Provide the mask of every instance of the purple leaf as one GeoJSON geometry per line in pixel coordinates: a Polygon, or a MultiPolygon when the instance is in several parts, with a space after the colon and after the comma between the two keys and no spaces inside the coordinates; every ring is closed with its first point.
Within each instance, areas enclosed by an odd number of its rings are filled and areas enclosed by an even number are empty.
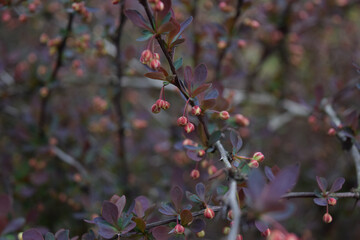
{"type": "Polygon", "coordinates": [[[188,26],[189,26],[193,19],[193,18],[191,15],[189,18],[182,23],[180,25],[180,30],[175,37],[173,41],[180,37],[180,36],[186,28],[188,26]]]}
{"type": "Polygon", "coordinates": [[[126,203],[126,197],[124,196],[113,195],[110,200],[110,202],[114,203],[117,207],[118,211],[118,215],[117,220],[121,215],[122,213],[126,203]]]}
{"type": "Polygon", "coordinates": [[[172,216],[177,215],[176,211],[170,206],[168,205],[170,204],[166,204],[162,203],[160,208],[157,210],[161,213],[165,215],[172,216]]]}
{"type": "Polygon", "coordinates": [[[196,150],[187,150],[186,152],[188,157],[193,160],[197,162],[201,161],[203,158],[204,157],[199,157],[198,155],[198,151],[196,150]]]}
{"type": "Polygon", "coordinates": [[[255,225],[257,229],[261,232],[265,232],[268,228],[267,224],[262,221],[258,220],[256,222],[255,220],[255,225]]]}
{"type": "Polygon", "coordinates": [[[187,88],[190,89],[191,89],[192,84],[193,80],[193,73],[191,67],[187,66],[186,65],[184,72],[184,77],[186,85],[187,88]]]}
{"type": "Polygon", "coordinates": [[[273,181],[275,179],[275,175],[273,173],[271,168],[267,166],[265,166],[265,174],[267,178],[271,181],[273,181]]]}
{"type": "Polygon", "coordinates": [[[234,152],[237,153],[240,149],[241,148],[243,143],[241,138],[240,137],[235,131],[231,131],[230,134],[230,140],[233,147],[234,152]]]}
{"type": "Polygon", "coordinates": [[[141,28],[144,28],[150,31],[151,32],[153,32],[151,28],[147,25],[145,20],[143,16],[137,11],[136,10],[132,10],[130,9],[125,11],[125,15],[133,22],[133,24],[141,28]]]}
{"type": "Polygon", "coordinates": [[[183,198],[183,193],[182,189],[178,186],[174,186],[171,190],[170,195],[173,203],[177,212],[181,209],[181,202],[183,198]]]}
{"type": "Polygon", "coordinates": [[[116,228],[112,226],[102,218],[100,217],[98,217],[94,219],[95,224],[96,224],[99,229],[99,235],[107,239],[109,239],[116,235],[118,232],[116,228]]]}
{"type": "Polygon", "coordinates": [[[313,200],[316,205],[323,206],[327,206],[328,202],[327,203],[327,199],[323,198],[314,198],[313,200]]]}
{"type": "Polygon", "coordinates": [[[193,91],[191,95],[191,97],[195,97],[203,92],[207,90],[211,87],[212,84],[210,83],[206,84],[204,84],[198,87],[194,90],[193,91]]]}
{"type": "Polygon", "coordinates": [[[169,238],[169,234],[168,233],[170,229],[168,227],[164,226],[159,226],[154,228],[153,228],[151,232],[152,232],[153,237],[157,240],[167,240],[169,238]]]}
{"type": "Polygon", "coordinates": [[[247,195],[252,199],[250,200],[255,201],[255,199],[259,199],[265,185],[265,179],[262,173],[258,169],[254,169],[254,170],[250,172],[249,177],[247,182],[248,190],[248,194],[247,195]]]}
{"type": "Polygon", "coordinates": [[[219,93],[217,89],[213,89],[211,90],[205,95],[204,100],[215,99],[219,96],[219,93]]]}
{"type": "Polygon", "coordinates": [[[43,236],[42,235],[38,230],[32,229],[30,229],[26,231],[23,234],[23,240],[44,240],[43,236]]]}
{"type": "Polygon", "coordinates": [[[118,210],[117,206],[113,203],[109,201],[104,201],[102,206],[102,210],[101,214],[104,219],[108,222],[114,225],[116,225],[119,214],[118,215],[118,210]]]}
{"type": "Polygon", "coordinates": [[[337,178],[332,185],[331,189],[330,190],[331,194],[332,193],[339,191],[342,187],[345,181],[345,179],[341,177],[339,178],[337,178]]]}
{"type": "Polygon", "coordinates": [[[192,193],[188,191],[186,191],[186,197],[191,201],[196,203],[200,203],[202,200],[197,195],[192,193]]]}
{"type": "Polygon", "coordinates": [[[199,182],[196,186],[196,192],[199,197],[203,202],[205,198],[205,188],[204,184],[200,182],[200,184],[199,182]]]}
{"type": "Polygon", "coordinates": [[[6,235],[5,234],[13,232],[19,229],[24,225],[25,221],[25,219],[23,218],[18,218],[13,220],[5,227],[5,228],[1,233],[2,235],[6,235]]]}
{"type": "Polygon", "coordinates": [[[59,230],[55,233],[55,238],[58,240],[68,240],[69,238],[69,230],[61,229],[59,230]]]}
{"type": "Polygon", "coordinates": [[[320,177],[316,176],[317,183],[319,187],[322,192],[326,192],[327,186],[328,184],[325,178],[320,177]]]}
{"type": "Polygon", "coordinates": [[[192,222],[190,226],[190,230],[196,233],[201,231],[205,229],[205,224],[204,220],[203,220],[199,218],[196,219],[192,222]]]}
{"type": "Polygon", "coordinates": [[[202,64],[198,65],[195,69],[194,78],[195,76],[195,82],[197,85],[201,85],[206,81],[207,75],[207,66],[206,68],[205,64],[202,64]]]}
{"type": "Polygon", "coordinates": [[[149,200],[145,197],[144,196],[140,196],[135,199],[135,206],[133,211],[138,217],[142,218],[145,214],[145,212],[150,206],[149,200]]]}
{"type": "Polygon", "coordinates": [[[8,216],[6,215],[10,212],[11,208],[11,200],[9,196],[7,195],[1,195],[0,198],[0,217],[8,216]]]}
{"type": "Polygon", "coordinates": [[[123,234],[127,233],[136,227],[136,223],[134,222],[132,222],[124,228],[121,232],[123,234]]]}

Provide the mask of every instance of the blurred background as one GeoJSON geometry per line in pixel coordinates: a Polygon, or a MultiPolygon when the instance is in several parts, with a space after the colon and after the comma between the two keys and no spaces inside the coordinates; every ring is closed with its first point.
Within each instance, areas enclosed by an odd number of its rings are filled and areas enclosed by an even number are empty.
{"type": "MultiPolygon", "coordinates": [[[[166,87],[165,94],[172,107],[158,114],[151,113],[151,106],[158,98],[162,83],[143,77],[150,70],[138,61],[147,42],[136,41],[141,35],[141,29],[126,21],[122,31],[120,48],[111,40],[119,25],[120,7],[142,10],[135,0],[122,1],[115,5],[110,1],[90,0],[85,3],[86,13],[73,15],[71,34],[66,32],[72,1],[19,1],[1,0],[0,5],[0,148],[1,179],[0,191],[11,200],[11,211],[0,223],[0,230],[12,219],[25,217],[25,229],[31,227],[44,227],[54,232],[61,228],[69,228],[71,236],[80,235],[91,227],[82,219],[89,219],[100,212],[102,201],[116,194],[127,194],[128,204],[138,195],[145,195],[154,203],[169,201],[169,188],[175,183],[192,192],[195,184],[189,175],[195,164],[178,145],[184,140],[183,130],[176,125],[176,120],[182,113],[185,103],[174,88],[166,87]],[[66,45],[63,51],[62,65],[54,78],[58,47],[67,34],[66,45]],[[120,104],[122,111],[121,122],[115,104],[120,104]],[[116,49],[120,49],[120,64],[116,59],[116,49]],[[120,88],[122,93],[120,100],[116,97],[120,88]],[[45,114],[45,123],[38,120],[45,114]],[[122,71],[120,82],[118,71],[119,67],[122,71]],[[120,152],[121,142],[125,146],[120,152]]],[[[175,59],[182,58],[184,64],[194,67],[201,63],[207,64],[208,79],[227,102],[230,115],[242,114],[251,120],[249,127],[239,127],[233,118],[224,123],[209,115],[209,127],[211,131],[219,128],[236,127],[245,143],[240,154],[250,156],[259,150],[267,157],[263,165],[282,168],[298,161],[301,165],[300,176],[294,191],[313,191],[318,188],[314,177],[321,176],[331,182],[339,176],[347,179],[342,191],[349,191],[357,185],[355,166],[350,154],[337,138],[328,134],[328,130],[334,126],[321,108],[323,98],[328,99],[351,136],[359,141],[360,84],[357,64],[360,64],[360,2],[356,0],[280,0],[244,1],[239,12],[235,0],[222,1],[208,0],[173,0],[175,18],[181,23],[193,15],[193,20],[182,36],[187,40],[175,50],[175,59]]],[[[305,239],[360,239],[359,204],[353,199],[341,199],[330,210],[334,222],[324,225],[322,218],[326,208],[315,205],[311,199],[291,200],[297,206],[293,216],[282,223],[286,229],[305,239]]],[[[217,154],[209,155],[204,163],[199,166],[201,176],[199,181],[209,182],[208,166],[223,167],[217,154]]],[[[222,225],[213,221],[206,239],[220,239],[222,225]]],[[[259,232],[245,224],[244,239],[260,239],[259,232]]],[[[168,68],[165,57],[160,54],[163,68],[168,68]]],[[[219,179],[216,184],[226,183],[225,179],[219,179]]],[[[230,148],[230,142],[224,141],[225,147],[230,148]]]]}

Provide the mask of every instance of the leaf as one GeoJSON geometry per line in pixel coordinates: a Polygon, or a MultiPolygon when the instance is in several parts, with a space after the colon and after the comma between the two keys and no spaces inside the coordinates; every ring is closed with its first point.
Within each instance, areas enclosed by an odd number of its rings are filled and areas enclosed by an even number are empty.
{"type": "Polygon", "coordinates": [[[139,217],[133,219],[135,220],[132,220],[136,223],[136,227],[142,232],[145,232],[146,228],[146,224],[144,220],[141,218],[137,218],[139,217]]]}
{"type": "Polygon", "coordinates": [[[319,187],[322,192],[326,192],[328,183],[327,182],[325,178],[320,177],[316,176],[317,183],[319,187]]]}
{"type": "Polygon", "coordinates": [[[168,22],[162,25],[157,29],[157,33],[160,34],[167,32],[169,32],[175,29],[175,27],[173,23],[172,22],[168,22]]]}
{"type": "Polygon", "coordinates": [[[147,30],[143,30],[142,33],[144,35],[136,39],[136,41],[145,41],[149,39],[153,36],[153,33],[147,30]]]}
{"type": "Polygon", "coordinates": [[[275,175],[273,173],[271,168],[267,166],[265,166],[265,174],[267,178],[271,181],[273,181],[275,177],[275,175]]]}
{"type": "Polygon", "coordinates": [[[214,144],[220,139],[221,135],[221,131],[220,132],[219,130],[214,132],[210,135],[209,139],[208,144],[210,146],[214,144]]]}
{"type": "Polygon", "coordinates": [[[187,150],[186,152],[188,157],[193,160],[197,162],[201,161],[203,158],[204,157],[199,157],[198,155],[198,151],[196,150],[187,150]]]}
{"type": "Polygon", "coordinates": [[[339,191],[342,187],[345,182],[345,179],[341,177],[340,177],[336,179],[332,185],[331,189],[330,190],[331,194],[332,193],[339,191]]]}
{"type": "Polygon", "coordinates": [[[144,196],[140,196],[135,199],[135,206],[133,211],[137,216],[141,218],[144,217],[145,213],[145,212],[150,206],[149,200],[145,197],[144,196]]]}
{"type": "Polygon", "coordinates": [[[186,86],[189,89],[191,89],[191,87],[193,80],[193,75],[191,67],[187,66],[186,66],[184,70],[184,78],[186,86]]]}
{"type": "Polygon", "coordinates": [[[204,184],[200,182],[200,184],[199,182],[196,186],[196,192],[199,197],[203,202],[205,198],[205,188],[204,184]]]}
{"type": "Polygon", "coordinates": [[[240,148],[241,148],[243,143],[241,138],[240,137],[235,131],[231,131],[230,134],[230,140],[233,147],[233,154],[237,154],[235,153],[239,152],[240,148]]]}
{"type": "Polygon", "coordinates": [[[136,223],[134,222],[129,222],[131,223],[127,225],[121,232],[123,234],[127,233],[136,227],[136,223]]]}
{"type": "Polygon", "coordinates": [[[125,206],[126,202],[126,197],[124,195],[120,197],[117,195],[113,195],[110,200],[110,202],[114,203],[117,207],[118,211],[118,215],[117,219],[120,218],[121,215],[125,206]]]}
{"type": "Polygon", "coordinates": [[[189,210],[182,210],[180,214],[181,225],[186,226],[192,222],[193,221],[193,217],[191,211],[189,210]]]}
{"type": "Polygon", "coordinates": [[[181,202],[183,198],[183,193],[182,189],[178,186],[174,186],[171,190],[170,194],[171,198],[172,201],[175,207],[175,210],[178,212],[181,208],[181,202]]]}
{"type": "Polygon", "coordinates": [[[49,232],[48,231],[45,235],[45,240],[55,240],[55,235],[53,233],[49,232]]]}
{"type": "Polygon", "coordinates": [[[216,104],[216,100],[214,99],[206,99],[208,100],[203,100],[201,103],[201,108],[205,110],[213,108],[216,104]]]}
{"type": "Polygon", "coordinates": [[[102,218],[100,217],[98,217],[94,219],[94,221],[98,228],[99,229],[98,234],[103,237],[107,239],[109,239],[116,235],[118,232],[118,230],[107,222],[102,218]]]}
{"type": "Polygon", "coordinates": [[[328,202],[327,203],[327,199],[323,198],[314,198],[313,200],[316,205],[323,206],[327,206],[328,202]]]}
{"type": "Polygon", "coordinates": [[[166,16],[167,18],[167,15],[171,9],[171,0],[162,0],[162,1],[164,5],[164,9],[162,11],[158,12],[157,13],[157,22],[161,22],[166,16]]]}
{"type": "Polygon", "coordinates": [[[58,240],[68,240],[69,238],[69,230],[61,229],[59,230],[55,233],[55,238],[58,240]]]}
{"type": "Polygon", "coordinates": [[[160,208],[157,210],[161,213],[165,215],[172,216],[177,215],[176,211],[170,206],[169,206],[168,202],[167,204],[163,203],[162,203],[160,208]]]}
{"type": "Polygon", "coordinates": [[[168,235],[169,229],[169,228],[165,226],[160,226],[153,228],[151,232],[153,236],[156,240],[167,240],[169,237],[169,233],[168,235]]]}
{"type": "Polygon", "coordinates": [[[250,201],[254,201],[257,199],[259,199],[265,185],[265,179],[263,175],[260,171],[259,169],[254,169],[254,170],[250,172],[247,183],[247,192],[246,190],[244,191],[249,199],[250,201]]]}
{"type": "Polygon", "coordinates": [[[147,25],[145,20],[143,16],[136,10],[129,9],[131,10],[125,10],[125,14],[133,23],[133,24],[139,27],[146,29],[150,31],[152,31],[152,29],[147,25]]]}
{"type": "Polygon", "coordinates": [[[205,95],[204,100],[212,99],[216,99],[219,95],[219,93],[217,89],[213,89],[211,90],[205,95]]]}
{"type": "Polygon", "coordinates": [[[261,233],[266,231],[268,228],[267,224],[265,222],[258,220],[256,220],[255,223],[256,228],[261,232],[261,233]]]}
{"type": "Polygon", "coordinates": [[[113,203],[109,201],[104,201],[102,207],[102,209],[101,214],[104,219],[108,222],[114,225],[116,225],[118,217],[119,217],[118,210],[117,206],[113,203]]]}
{"type": "Polygon", "coordinates": [[[190,226],[190,229],[191,231],[196,233],[201,231],[205,229],[205,225],[206,225],[204,221],[205,220],[203,220],[199,218],[197,218],[197,220],[196,218],[190,226]]]}
{"type": "Polygon", "coordinates": [[[11,208],[11,200],[9,196],[4,194],[2,195],[0,195],[0,217],[5,217],[10,212],[11,208]]]}
{"type": "Polygon", "coordinates": [[[210,83],[206,84],[204,84],[198,87],[194,90],[192,92],[191,97],[195,97],[201,93],[207,90],[211,87],[212,84],[210,83]]]}
{"type": "Polygon", "coordinates": [[[7,234],[8,233],[14,232],[21,228],[24,224],[25,223],[25,219],[23,218],[18,218],[13,220],[5,227],[5,229],[0,233],[3,235],[7,234]]]}
{"type": "Polygon", "coordinates": [[[23,234],[23,240],[44,240],[43,236],[42,235],[38,230],[34,229],[30,229],[26,231],[23,234]]]}
{"type": "Polygon", "coordinates": [[[181,58],[177,59],[174,63],[174,66],[177,71],[180,67],[181,67],[183,63],[183,59],[181,58]]]}
{"type": "Polygon", "coordinates": [[[192,22],[193,18],[191,15],[189,18],[182,23],[180,25],[180,29],[176,36],[174,38],[172,42],[175,40],[177,40],[183,32],[190,24],[192,22]]]}
{"type": "MultiPolygon", "coordinates": [[[[96,238],[94,232],[91,230],[89,230],[89,232],[82,235],[81,240],[95,240],[96,238]]],[[[53,239],[48,239],[51,240],[53,239]]]]}
{"type": "Polygon", "coordinates": [[[119,225],[121,229],[123,229],[127,227],[128,224],[129,226],[129,222],[130,224],[133,217],[133,214],[129,214],[124,216],[123,217],[118,219],[118,227],[119,225]]]}
{"type": "Polygon", "coordinates": [[[186,191],[186,197],[191,201],[195,203],[201,203],[202,201],[197,195],[192,193],[188,191],[186,191]]]}
{"type": "Polygon", "coordinates": [[[150,72],[143,75],[146,77],[152,79],[166,81],[166,77],[163,72],[150,72]]]}
{"type": "Polygon", "coordinates": [[[195,78],[195,83],[199,85],[201,85],[206,81],[207,75],[207,68],[205,64],[202,64],[198,65],[195,69],[195,74],[194,72],[195,78]]]}

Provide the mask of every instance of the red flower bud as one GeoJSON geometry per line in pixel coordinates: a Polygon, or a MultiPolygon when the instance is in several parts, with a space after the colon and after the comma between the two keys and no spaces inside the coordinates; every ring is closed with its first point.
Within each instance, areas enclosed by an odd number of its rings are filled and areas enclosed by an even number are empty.
{"type": "Polygon", "coordinates": [[[156,105],[158,104],[153,104],[151,109],[154,114],[155,112],[155,114],[160,112],[161,109],[156,105]]]}
{"type": "Polygon", "coordinates": [[[174,230],[177,235],[178,234],[183,234],[185,230],[185,229],[182,225],[178,224],[174,227],[174,230]]]}
{"type": "Polygon", "coordinates": [[[255,152],[252,158],[252,159],[256,161],[261,162],[264,160],[264,155],[260,152],[256,152],[256,154],[255,152]]]}
{"type": "Polygon", "coordinates": [[[165,103],[165,101],[161,99],[158,99],[156,102],[157,107],[161,109],[162,108],[164,107],[165,103]]]}
{"type": "Polygon", "coordinates": [[[248,166],[251,168],[258,168],[259,166],[259,162],[255,160],[251,160],[249,164],[248,162],[248,166]]]}
{"type": "Polygon", "coordinates": [[[152,55],[151,51],[147,49],[148,50],[144,50],[141,55],[141,61],[142,63],[146,63],[150,61],[152,59],[152,55]]]}
{"type": "Polygon", "coordinates": [[[205,235],[205,231],[203,230],[201,231],[196,233],[196,236],[199,238],[203,238],[205,235]]]}
{"type": "Polygon", "coordinates": [[[226,111],[221,111],[219,115],[220,119],[225,120],[227,120],[230,116],[228,112],[226,111]]]}
{"type": "Polygon", "coordinates": [[[153,53],[153,58],[159,60],[160,60],[160,55],[157,53],[153,53]]]}
{"type": "Polygon", "coordinates": [[[196,116],[197,116],[201,114],[201,108],[199,106],[196,106],[192,107],[191,113],[196,116]]]}
{"type": "Polygon", "coordinates": [[[336,205],[337,201],[335,198],[330,197],[329,199],[328,197],[328,204],[332,206],[336,205]]]}
{"type": "Polygon", "coordinates": [[[268,228],[263,232],[260,234],[264,237],[270,236],[269,235],[271,234],[271,230],[268,228]]]}
{"type": "Polygon", "coordinates": [[[193,169],[190,174],[191,178],[194,179],[194,180],[199,178],[200,177],[200,173],[197,169],[193,169]]]}
{"type": "Polygon", "coordinates": [[[197,154],[199,157],[203,157],[205,155],[205,151],[202,149],[200,150],[199,150],[197,154]]]}
{"type": "Polygon", "coordinates": [[[244,116],[241,114],[236,114],[235,117],[235,121],[238,125],[243,127],[247,127],[250,123],[249,119],[244,116]]]}
{"type": "Polygon", "coordinates": [[[162,108],[165,110],[169,109],[170,107],[170,103],[168,101],[164,101],[164,104],[162,108]]]}
{"type": "Polygon", "coordinates": [[[215,214],[214,212],[211,208],[207,207],[204,212],[204,216],[209,219],[210,219],[214,218],[215,214]]]}
{"type": "Polygon", "coordinates": [[[178,126],[186,126],[188,122],[188,119],[184,116],[182,116],[178,118],[177,122],[178,126]]]}
{"type": "Polygon", "coordinates": [[[335,136],[336,134],[336,130],[334,128],[330,128],[327,133],[327,134],[331,136],[335,136]]]}
{"type": "Polygon", "coordinates": [[[189,124],[188,122],[184,128],[185,132],[186,130],[186,133],[190,133],[194,131],[195,129],[195,128],[194,124],[193,124],[189,122],[189,124]]]}
{"type": "Polygon", "coordinates": [[[210,165],[208,168],[208,174],[211,175],[215,174],[217,172],[217,168],[213,165],[210,165]]]}
{"type": "Polygon", "coordinates": [[[159,60],[155,59],[152,59],[150,63],[150,67],[155,70],[159,68],[161,64],[159,60]]]}
{"type": "Polygon", "coordinates": [[[114,5],[119,3],[121,1],[119,0],[112,0],[112,4],[114,4],[114,5]]]}
{"type": "Polygon", "coordinates": [[[236,238],[236,240],[243,240],[243,238],[241,234],[238,234],[236,238]]]}
{"type": "Polygon", "coordinates": [[[329,213],[325,213],[323,216],[323,221],[326,223],[331,223],[332,221],[332,217],[329,213]]]}
{"type": "Polygon", "coordinates": [[[163,11],[164,9],[164,3],[161,1],[160,1],[156,3],[155,8],[154,10],[157,11],[163,11]]]}

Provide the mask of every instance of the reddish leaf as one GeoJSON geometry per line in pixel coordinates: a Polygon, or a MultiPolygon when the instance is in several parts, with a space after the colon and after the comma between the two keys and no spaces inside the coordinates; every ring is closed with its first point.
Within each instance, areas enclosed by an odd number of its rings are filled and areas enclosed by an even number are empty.
{"type": "Polygon", "coordinates": [[[32,229],[30,229],[26,231],[23,234],[23,240],[44,240],[43,236],[42,235],[38,230],[32,229]]]}
{"type": "Polygon", "coordinates": [[[339,178],[337,178],[332,185],[331,189],[330,190],[331,194],[332,193],[339,191],[342,187],[345,181],[345,179],[341,177],[339,178]]]}
{"type": "Polygon", "coordinates": [[[205,223],[202,219],[198,218],[197,219],[196,218],[190,226],[190,230],[196,233],[201,231],[205,229],[205,223]]]}
{"type": "Polygon", "coordinates": [[[198,87],[193,91],[192,92],[191,96],[194,97],[195,97],[201,93],[205,91],[211,87],[211,86],[210,82],[209,84],[204,84],[198,87]]]}
{"type": "Polygon", "coordinates": [[[173,41],[173,40],[177,34],[180,30],[181,27],[179,23],[172,17],[171,16],[170,22],[174,23],[175,29],[171,31],[168,35],[167,44],[168,46],[172,45],[173,41]]]}
{"type": "Polygon", "coordinates": [[[195,69],[195,82],[197,85],[201,85],[206,81],[207,75],[207,69],[205,64],[202,64],[198,65],[195,69]]]}
{"type": "Polygon", "coordinates": [[[169,238],[169,234],[167,233],[171,230],[168,227],[164,226],[159,226],[154,228],[153,228],[151,232],[152,232],[153,237],[157,240],[167,240],[169,238]]]}
{"type": "Polygon", "coordinates": [[[270,167],[266,166],[265,167],[265,174],[267,178],[271,181],[273,181],[275,179],[275,175],[273,173],[272,169],[270,167]]]}
{"type": "Polygon", "coordinates": [[[109,201],[104,201],[102,206],[102,210],[101,214],[104,219],[108,222],[114,225],[116,225],[118,217],[119,217],[118,210],[117,206],[113,203],[109,201]]]}
{"type": "Polygon", "coordinates": [[[203,100],[201,103],[201,108],[205,110],[213,108],[216,104],[216,100],[214,99],[206,99],[208,100],[203,100]]]}
{"type": "Polygon", "coordinates": [[[325,178],[320,177],[316,176],[316,179],[319,187],[322,192],[326,192],[328,184],[325,178]]]}
{"type": "Polygon", "coordinates": [[[19,218],[12,220],[1,233],[3,235],[16,231],[21,228],[24,224],[25,223],[25,219],[23,218],[19,218]]]}
{"type": "Polygon", "coordinates": [[[136,223],[136,227],[142,232],[144,232],[146,229],[146,225],[145,221],[141,218],[135,218],[132,220],[136,223]]]}
{"type": "Polygon", "coordinates": [[[165,81],[166,79],[166,77],[163,72],[150,72],[143,75],[146,77],[152,79],[165,81]]]}
{"type": "Polygon", "coordinates": [[[189,26],[193,19],[193,18],[191,15],[189,18],[182,23],[180,25],[180,29],[176,36],[175,35],[174,40],[177,40],[183,32],[187,27],[188,26],[189,26]]]}
{"type": "Polygon", "coordinates": [[[184,70],[184,81],[185,79],[186,87],[189,89],[191,89],[192,84],[193,80],[193,73],[191,67],[187,66],[186,66],[184,70]]]}
{"type": "Polygon", "coordinates": [[[151,32],[153,32],[153,30],[147,25],[145,20],[143,16],[137,11],[136,10],[132,10],[130,9],[125,11],[125,15],[133,22],[133,24],[139,27],[144,28],[150,31],[151,32]]]}
{"type": "Polygon", "coordinates": [[[216,100],[216,104],[214,108],[212,109],[219,111],[227,110],[229,108],[229,104],[230,105],[228,100],[222,97],[218,97],[216,100]]]}
{"type": "Polygon", "coordinates": [[[97,226],[99,230],[98,232],[100,236],[105,237],[103,238],[109,239],[116,235],[118,232],[116,228],[112,226],[106,221],[102,218],[100,217],[98,217],[94,219],[94,221],[97,226]]]}
{"type": "Polygon", "coordinates": [[[174,186],[171,190],[170,195],[173,203],[177,212],[181,209],[181,202],[183,198],[183,193],[182,189],[178,186],[174,186]]]}
{"type": "Polygon", "coordinates": [[[162,25],[157,29],[157,33],[160,34],[167,32],[169,32],[175,29],[176,27],[172,22],[168,22],[162,25]]]}
{"type": "Polygon", "coordinates": [[[256,222],[255,220],[255,225],[257,229],[261,232],[265,232],[268,228],[268,226],[262,221],[257,220],[256,222]]]}
{"type": "Polygon", "coordinates": [[[135,199],[135,206],[133,212],[139,217],[144,217],[145,213],[145,212],[150,206],[149,200],[145,197],[144,196],[140,196],[135,199]]]}
{"type": "Polygon", "coordinates": [[[193,221],[193,217],[191,211],[189,210],[182,210],[180,214],[181,224],[181,225],[186,226],[192,222],[193,221]]]}
{"type": "Polygon", "coordinates": [[[124,196],[119,197],[118,195],[113,195],[110,200],[110,202],[114,203],[117,207],[118,211],[118,215],[117,220],[120,217],[122,213],[126,203],[126,197],[124,196]]]}
{"type": "Polygon", "coordinates": [[[313,200],[315,204],[316,204],[320,206],[327,206],[328,202],[327,203],[327,199],[323,198],[314,198],[313,200]]]}
{"type": "Polygon", "coordinates": [[[187,150],[187,152],[186,152],[188,157],[193,160],[197,162],[201,161],[203,158],[204,157],[199,157],[198,155],[198,151],[196,150],[187,150]]]}

